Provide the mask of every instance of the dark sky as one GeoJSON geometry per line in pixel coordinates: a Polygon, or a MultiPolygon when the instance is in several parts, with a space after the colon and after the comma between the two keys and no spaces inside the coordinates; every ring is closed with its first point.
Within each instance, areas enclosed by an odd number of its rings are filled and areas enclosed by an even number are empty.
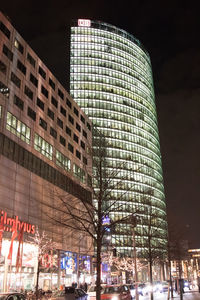
{"type": "Polygon", "coordinates": [[[125,30],[132,34],[141,41],[149,53],[152,61],[159,126],[163,164],[166,198],[169,218],[179,225],[185,233],[191,247],[200,247],[200,157],[200,37],[200,21],[198,5],[198,1],[161,1],[139,0],[125,1],[112,0],[92,1],[82,0],[78,1],[64,0],[51,1],[16,0],[4,0],[0,7],[10,18],[14,26],[65,87],[67,79],[67,49],[68,45],[67,34],[72,19],[81,18],[88,18],[107,22],[125,30]]]}

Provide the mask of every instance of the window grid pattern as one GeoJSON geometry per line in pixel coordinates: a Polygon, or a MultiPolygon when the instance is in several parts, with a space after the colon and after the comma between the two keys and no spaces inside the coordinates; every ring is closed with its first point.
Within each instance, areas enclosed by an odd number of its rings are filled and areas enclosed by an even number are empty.
{"type": "MultiPolygon", "coordinates": [[[[146,200],[150,202],[158,217],[164,219],[166,215],[166,208],[163,181],[160,148],[152,73],[150,59],[148,54],[134,37],[108,24],[91,21],[91,27],[79,27],[75,24],[71,29],[70,87],[70,93],[78,104],[92,121],[104,134],[108,142],[107,157],[110,172],[119,165],[123,166],[118,175],[113,181],[119,182],[117,190],[112,191],[112,201],[116,202],[110,217],[114,220],[138,210],[142,219],[145,211],[141,210],[146,200]]],[[[125,255],[131,255],[132,251],[131,234],[129,229],[122,235],[121,231],[124,224],[119,225],[120,230],[112,237],[112,244],[117,247],[117,251],[125,255]]],[[[136,241],[142,241],[140,234],[136,232],[136,241]]],[[[166,237],[166,232],[162,230],[166,237]]]]}

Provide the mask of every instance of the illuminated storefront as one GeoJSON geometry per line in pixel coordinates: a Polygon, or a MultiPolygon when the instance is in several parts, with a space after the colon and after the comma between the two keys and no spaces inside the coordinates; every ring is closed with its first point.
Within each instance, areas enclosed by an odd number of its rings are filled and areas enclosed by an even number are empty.
{"type": "MultiPolygon", "coordinates": [[[[90,283],[92,279],[91,272],[91,257],[86,255],[79,255],[79,272],[77,266],[78,253],[59,251],[58,252],[44,256],[44,257],[40,264],[39,287],[45,290],[57,289],[58,284],[68,286],[74,282],[78,282],[78,276],[79,278],[79,283],[85,282],[90,283]],[[61,253],[60,259],[57,253],[61,253]],[[59,259],[60,261],[60,266],[58,265],[59,259]]],[[[17,270],[16,265],[18,246],[19,242],[14,240],[13,247],[12,262],[7,259],[11,241],[3,238],[2,245],[2,250],[0,260],[0,292],[10,290],[19,290],[23,289],[32,290],[35,288],[36,282],[37,267],[38,261],[37,255],[38,251],[36,246],[32,244],[24,242],[23,245],[22,267],[17,270]]]]}
{"type": "Polygon", "coordinates": [[[7,259],[8,255],[11,241],[3,238],[2,245],[1,257],[0,270],[0,291],[5,291],[9,288],[10,289],[18,290],[22,288],[27,289],[33,289],[35,285],[35,276],[37,269],[37,248],[35,245],[28,243],[23,243],[23,250],[22,265],[17,272],[16,263],[18,247],[18,241],[14,241],[13,248],[12,261],[7,259]]]}
{"type": "Polygon", "coordinates": [[[91,277],[91,256],[85,255],[83,255],[67,251],[62,251],[61,254],[61,265],[60,263],[61,271],[61,283],[66,285],[70,285],[74,282],[81,283],[85,282],[90,283],[92,278],[91,277]]]}

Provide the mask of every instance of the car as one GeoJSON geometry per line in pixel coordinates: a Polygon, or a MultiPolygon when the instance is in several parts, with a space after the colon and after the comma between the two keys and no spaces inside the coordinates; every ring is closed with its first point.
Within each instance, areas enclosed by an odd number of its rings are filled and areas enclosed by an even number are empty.
{"type": "Polygon", "coordinates": [[[0,293],[0,300],[26,300],[26,298],[24,294],[23,293],[13,292],[10,292],[6,293],[0,293]]]}
{"type": "Polygon", "coordinates": [[[52,295],[49,299],[54,300],[88,300],[88,295],[83,289],[71,287],[65,287],[65,289],[61,291],[57,291],[54,293],[52,295]]]}
{"type": "MultiPolygon", "coordinates": [[[[91,285],[89,288],[87,294],[88,292],[88,300],[96,300],[96,285],[91,285]]],[[[107,285],[103,284],[101,286],[101,290],[102,292],[103,288],[107,285]]]]}
{"type": "Polygon", "coordinates": [[[108,285],[104,287],[101,292],[101,300],[130,300],[132,299],[130,290],[128,286],[129,285],[108,285]]]}

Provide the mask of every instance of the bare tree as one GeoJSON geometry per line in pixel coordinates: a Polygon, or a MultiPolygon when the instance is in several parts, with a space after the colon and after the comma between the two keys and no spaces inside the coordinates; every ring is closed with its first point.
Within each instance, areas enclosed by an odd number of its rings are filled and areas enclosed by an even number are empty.
{"type": "Polygon", "coordinates": [[[44,256],[49,254],[54,250],[56,249],[56,244],[52,242],[52,241],[47,235],[45,232],[46,231],[39,232],[38,228],[36,228],[36,230],[35,235],[29,238],[29,241],[34,244],[37,248],[37,253],[34,254],[37,256],[37,268],[36,287],[36,299],[38,299],[38,293],[39,281],[39,277],[41,269],[42,259],[44,259],[44,256]]]}
{"type": "MultiPolygon", "coordinates": [[[[131,257],[123,257],[115,256],[114,257],[113,252],[106,252],[102,257],[102,262],[108,263],[110,266],[114,266],[117,269],[123,271],[132,272],[134,275],[135,269],[135,262],[133,258],[131,257]]],[[[137,270],[140,271],[145,268],[147,268],[147,263],[144,261],[137,259],[137,270]]]]}
{"type": "MultiPolygon", "coordinates": [[[[149,278],[151,286],[153,287],[153,266],[157,263],[164,261],[166,261],[167,257],[167,238],[168,240],[167,231],[167,226],[166,215],[161,214],[157,208],[152,205],[151,197],[152,191],[149,191],[149,197],[143,200],[144,205],[142,209],[144,210],[144,215],[142,219],[138,218],[137,222],[140,227],[140,233],[138,232],[136,233],[142,237],[141,243],[142,249],[138,254],[138,256],[144,259],[148,262],[149,268],[149,278]]],[[[153,300],[153,289],[151,289],[150,298],[153,300]]],[[[137,231],[137,226],[136,229],[137,231]]]]}
{"type": "Polygon", "coordinates": [[[182,261],[188,259],[188,251],[187,253],[188,248],[187,241],[184,240],[184,231],[179,228],[178,224],[173,224],[171,221],[168,226],[169,239],[168,242],[168,255],[169,269],[170,275],[171,293],[172,299],[173,297],[172,279],[171,270],[171,262],[175,260],[178,264],[178,277],[176,282],[176,286],[179,291],[181,300],[183,299],[183,291],[184,293],[183,286],[183,278],[182,261]]]}
{"type": "MultiPolygon", "coordinates": [[[[93,135],[92,155],[93,159],[93,182],[92,187],[93,197],[93,201],[81,201],[77,198],[67,198],[65,195],[57,194],[58,204],[53,209],[59,211],[59,214],[54,213],[51,217],[52,221],[63,227],[70,228],[76,232],[81,232],[87,236],[91,237],[94,242],[95,246],[97,272],[96,285],[97,286],[96,295],[97,300],[100,300],[101,282],[101,254],[105,236],[107,232],[107,226],[104,227],[103,220],[113,212],[116,208],[117,202],[121,199],[122,195],[117,198],[113,199],[112,191],[119,189],[120,185],[122,185],[123,181],[121,174],[119,175],[124,163],[112,166],[107,158],[107,154],[108,144],[103,134],[95,129],[93,130],[97,131],[93,135]]],[[[133,212],[127,212],[116,218],[111,218],[108,227],[112,229],[118,224],[123,222],[129,219],[133,212]]],[[[120,204],[118,204],[118,209],[120,209],[120,204]]]]}

